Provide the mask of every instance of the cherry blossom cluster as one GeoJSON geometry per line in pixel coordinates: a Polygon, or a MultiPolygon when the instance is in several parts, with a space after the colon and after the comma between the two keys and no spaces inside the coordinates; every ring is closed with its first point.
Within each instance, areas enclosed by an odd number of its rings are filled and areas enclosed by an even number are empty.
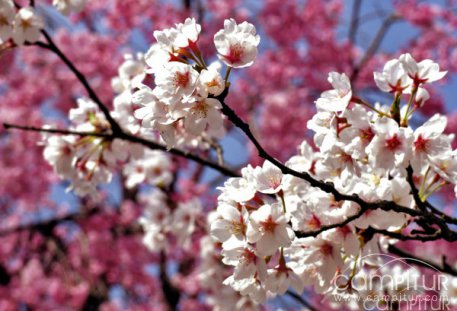
{"type": "Polygon", "coordinates": [[[218,61],[207,66],[197,43],[202,27],[192,18],[187,18],[185,22],[174,27],[154,32],[157,43],[153,44],[144,57],[147,67],[145,72],[154,76],[154,88],[144,85],[140,86],[138,91],[133,94],[133,102],[143,107],[135,111],[135,116],[142,121],[142,126],[158,131],[168,147],[183,146],[203,147],[206,143],[222,138],[225,134],[222,115],[220,111],[222,107],[220,102],[217,98],[225,90],[229,73],[232,67],[237,68],[250,66],[256,57],[258,44],[260,40],[253,25],[246,22],[238,24],[232,19],[224,21],[224,28],[216,33],[214,40],[219,59],[228,66],[224,80],[221,74],[221,65],[218,61]]]}
{"type": "Polygon", "coordinates": [[[97,185],[111,182],[112,172],[120,166],[124,166],[123,173],[126,177],[126,187],[131,188],[144,182],[163,187],[167,186],[172,181],[171,164],[168,156],[161,151],[149,150],[144,150],[142,146],[119,139],[113,139],[102,134],[109,134],[111,129],[103,114],[99,110],[97,105],[88,99],[78,99],[78,108],[70,109],[69,118],[73,125],[70,129],[79,132],[95,134],[86,136],[72,135],[44,135],[43,143],[45,147],[43,152],[45,160],[54,167],[56,173],[60,178],[71,181],[69,189],[73,189],[77,195],[82,196],[86,195],[97,196],[97,185]]]}
{"type": "MultiPolygon", "coordinates": [[[[216,214],[211,216],[211,236],[222,244],[222,262],[233,267],[233,273],[223,282],[260,304],[271,296],[285,293],[290,286],[300,294],[305,286],[312,285],[317,293],[330,294],[335,291],[337,277],[346,274],[347,280],[352,280],[358,271],[372,262],[366,259],[387,249],[387,244],[394,242],[381,235],[363,234],[370,228],[398,233],[409,225],[410,215],[378,209],[367,211],[352,221],[344,221],[361,211],[359,205],[350,201],[336,201],[333,195],[313,187],[303,179],[283,174],[281,170],[266,160],[262,167],[247,166],[241,170],[242,177],[231,178],[222,186],[216,214]],[[341,224],[327,230],[320,229],[335,224],[341,224]]],[[[353,94],[349,78],[344,74],[331,72],[328,79],[334,89],[323,92],[316,102],[317,112],[307,125],[314,133],[314,148],[305,141],[300,145],[299,154],[287,160],[286,166],[299,172],[309,172],[315,179],[332,183],[338,192],[349,195],[355,194],[366,202],[391,201],[400,206],[412,209],[418,208],[411,193],[411,186],[407,178],[407,169],[412,168],[414,182],[423,201],[443,186],[457,183],[457,151],[451,148],[452,135],[444,134],[447,118],[437,114],[413,130],[407,123],[412,114],[423,106],[428,97],[425,85],[440,79],[446,74],[431,60],[416,62],[408,53],[386,63],[383,71],[374,73],[375,82],[382,91],[393,93],[394,98],[390,107],[379,104],[372,105],[353,94]]]]}
{"type": "MultiPolygon", "coordinates": [[[[44,135],[44,157],[54,168],[57,175],[63,179],[70,180],[71,184],[70,188],[75,190],[78,195],[96,195],[97,191],[96,185],[110,182],[112,177],[111,170],[116,167],[120,163],[126,162],[131,155],[133,158],[142,156],[143,150],[134,144],[130,148],[127,143],[119,139],[112,140],[103,137],[87,136],[79,137],[75,135],[44,135]]],[[[69,114],[69,118],[73,125],[71,129],[78,131],[94,133],[106,134],[110,132],[110,126],[105,117],[99,110],[97,105],[89,99],[82,98],[77,101],[78,107],[70,110],[69,114]]]]}
{"type": "MultiPolygon", "coordinates": [[[[168,186],[172,180],[172,166],[169,156],[161,151],[146,149],[139,145],[119,139],[106,136],[95,136],[99,134],[111,134],[111,126],[97,105],[89,99],[82,98],[78,101],[78,108],[70,109],[69,118],[73,125],[70,129],[77,132],[89,133],[94,135],[80,136],[76,135],[44,136],[44,159],[52,165],[60,178],[72,181],[69,189],[74,189],[76,194],[80,196],[89,194],[95,196],[97,192],[96,185],[108,183],[112,180],[112,172],[121,167],[127,188],[132,188],[143,183],[164,187],[168,186]]],[[[141,83],[144,78],[144,64],[141,54],[134,56],[126,53],[124,61],[119,67],[117,76],[112,79],[112,86],[117,95],[113,101],[114,109],[109,113],[114,119],[126,132],[141,136],[156,137],[142,127],[138,121],[133,115],[133,108],[131,100],[132,90],[141,83]]]]}
{"type": "MultiPolygon", "coordinates": [[[[32,44],[38,40],[45,25],[44,20],[32,6],[16,9],[13,0],[0,0],[0,43],[6,42],[11,39],[12,39],[15,45],[22,45],[27,42],[32,44]]],[[[80,12],[84,7],[86,0],[53,0],[53,6],[63,14],[67,15],[71,12],[80,12]]]]}

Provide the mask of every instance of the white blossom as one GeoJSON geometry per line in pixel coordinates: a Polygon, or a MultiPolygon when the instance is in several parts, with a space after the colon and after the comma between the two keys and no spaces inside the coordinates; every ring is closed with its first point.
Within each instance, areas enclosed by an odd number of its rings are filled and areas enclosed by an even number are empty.
{"type": "Polygon", "coordinates": [[[439,65],[431,60],[429,59],[422,60],[421,62],[417,63],[413,57],[408,53],[401,55],[399,59],[403,65],[409,77],[414,80],[417,85],[424,83],[429,83],[434,82],[443,78],[447,73],[447,71],[439,71],[439,65]]]}
{"type": "Polygon", "coordinates": [[[250,222],[247,231],[247,238],[250,243],[256,243],[256,251],[261,255],[266,256],[273,255],[279,248],[288,246],[292,241],[294,234],[288,224],[289,216],[284,213],[280,204],[264,205],[250,215],[250,222]]]}
{"type": "Polygon", "coordinates": [[[6,41],[11,38],[13,31],[13,24],[15,17],[15,13],[14,4],[12,0],[4,0],[0,2],[0,40],[2,41],[6,41]]]}
{"type": "Polygon", "coordinates": [[[42,18],[38,15],[32,7],[26,7],[22,8],[18,11],[14,20],[14,27],[12,35],[13,40],[15,44],[20,45],[24,44],[24,42],[28,42],[32,43],[37,41],[41,35],[41,31],[44,27],[44,22],[42,18]]]}
{"type": "Polygon", "coordinates": [[[260,38],[256,33],[255,26],[247,22],[240,23],[238,25],[234,19],[226,19],[224,22],[224,29],[218,31],[214,37],[214,41],[218,54],[219,59],[228,66],[236,68],[248,67],[252,65],[257,55],[257,47],[260,42],[260,38]]]}
{"type": "Polygon", "coordinates": [[[328,78],[328,80],[332,85],[334,89],[326,91],[322,93],[320,98],[316,101],[316,105],[319,110],[329,111],[334,112],[340,112],[344,111],[349,104],[352,97],[352,92],[349,78],[344,73],[330,72],[328,78]]]}
{"type": "Polygon", "coordinates": [[[402,92],[411,84],[411,80],[406,73],[401,61],[397,59],[394,59],[387,62],[384,67],[383,72],[374,72],[374,79],[378,88],[385,92],[402,92]]]}

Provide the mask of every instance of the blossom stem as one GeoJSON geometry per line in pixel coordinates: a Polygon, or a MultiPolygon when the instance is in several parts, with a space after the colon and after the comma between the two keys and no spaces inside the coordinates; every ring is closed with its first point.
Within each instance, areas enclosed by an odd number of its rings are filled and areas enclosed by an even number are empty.
{"type": "Polygon", "coordinates": [[[421,197],[423,193],[424,189],[425,182],[426,180],[431,167],[429,165],[424,176],[423,177],[419,190],[419,196],[421,197]]]}
{"type": "Polygon", "coordinates": [[[225,83],[227,84],[229,76],[231,72],[232,67],[228,66],[226,72],[224,79],[225,83]]]}
{"type": "Polygon", "coordinates": [[[401,97],[402,93],[400,92],[396,92],[395,94],[394,101],[393,101],[390,109],[390,113],[393,119],[400,125],[401,122],[399,121],[401,120],[400,109],[401,97]]]}
{"type": "Polygon", "coordinates": [[[278,194],[281,199],[282,204],[283,208],[283,212],[286,213],[286,205],[284,197],[284,193],[281,189],[278,193],[278,194]]]}
{"type": "MultiPolygon", "coordinates": [[[[432,182],[426,187],[425,188],[422,192],[422,195],[424,196],[434,184],[435,184],[436,180],[432,180],[432,182]]],[[[424,201],[424,200],[422,197],[422,201],[424,201]]]]}
{"type": "Polygon", "coordinates": [[[285,268],[286,266],[286,262],[284,256],[284,249],[282,246],[280,249],[279,265],[281,268],[285,268]]]}
{"type": "Polygon", "coordinates": [[[207,66],[202,56],[202,55],[198,49],[197,51],[193,50],[193,51],[195,55],[199,61],[202,68],[207,69],[207,66]]]}
{"type": "Polygon", "coordinates": [[[357,255],[354,261],[354,265],[353,265],[351,273],[349,279],[348,283],[352,281],[356,274],[357,266],[357,262],[359,258],[360,254],[360,250],[357,254],[357,255]]]}
{"type": "Polygon", "coordinates": [[[414,84],[409,100],[407,106],[405,114],[401,123],[402,128],[403,127],[407,127],[408,126],[408,122],[409,114],[412,104],[413,103],[418,90],[418,85],[416,84],[414,84]]]}
{"type": "Polygon", "coordinates": [[[447,182],[443,181],[445,182],[442,182],[438,184],[434,187],[426,194],[423,196],[422,201],[424,201],[432,194],[436,191],[443,187],[443,186],[447,184],[447,182]]]}
{"type": "Polygon", "coordinates": [[[366,107],[371,110],[377,113],[379,116],[384,117],[390,117],[390,115],[379,110],[374,107],[362,99],[357,97],[354,97],[350,100],[352,101],[366,107]]]}

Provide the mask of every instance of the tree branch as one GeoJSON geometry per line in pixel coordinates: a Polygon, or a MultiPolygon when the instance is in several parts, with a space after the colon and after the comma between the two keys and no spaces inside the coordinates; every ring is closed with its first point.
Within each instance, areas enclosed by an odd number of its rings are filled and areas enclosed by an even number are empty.
{"type": "Polygon", "coordinates": [[[172,285],[170,281],[167,273],[166,264],[167,259],[166,255],[163,250],[160,254],[160,262],[159,266],[160,270],[160,278],[162,290],[165,300],[168,306],[170,311],[178,310],[177,309],[181,294],[178,289],[172,285]]]}
{"type": "Polygon", "coordinates": [[[291,175],[306,181],[313,187],[318,188],[325,192],[333,195],[336,201],[350,201],[358,204],[364,210],[371,210],[380,209],[386,211],[394,211],[400,213],[404,213],[414,217],[426,217],[429,221],[438,225],[441,230],[441,237],[448,241],[457,241],[457,233],[449,229],[444,221],[431,213],[424,213],[421,211],[401,206],[392,201],[380,200],[373,202],[367,202],[363,200],[356,194],[349,195],[340,193],[331,182],[320,181],[312,177],[309,173],[296,171],[286,166],[267,152],[255,137],[250,129],[249,125],[245,122],[225,103],[225,99],[228,93],[228,86],[223,93],[216,98],[221,102],[222,107],[221,111],[234,125],[243,131],[243,132],[254,145],[258,151],[258,155],[265,160],[269,161],[281,170],[282,173],[291,175]]]}
{"type": "Polygon", "coordinates": [[[165,146],[153,141],[149,140],[123,132],[119,133],[108,133],[86,132],[81,132],[61,129],[41,128],[30,126],[26,126],[4,123],[3,125],[5,129],[16,129],[28,131],[52,133],[56,134],[71,135],[87,136],[102,137],[108,140],[119,139],[125,140],[134,143],[140,144],[150,149],[166,151],[170,153],[193,161],[211,168],[225,175],[232,177],[240,176],[239,174],[227,167],[206,159],[202,158],[197,155],[178,149],[174,148],[169,149],[165,146]]]}
{"type": "Polygon", "coordinates": [[[360,21],[359,17],[361,6],[362,0],[354,0],[353,6],[352,8],[351,19],[348,38],[350,42],[355,45],[356,43],[356,39],[359,22],[360,21]]]}
{"type": "Polygon", "coordinates": [[[69,130],[50,128],[43,128],[31,126],[27,126],[7,123],[3,123],[5,130],[14,129],[43,133],[59,134],[66,135],[88,136],[99,137],[103,137],[109,139],[111,139],[113,135],[111,133],[95,132],[82,132],[69,130]]]}
{"type": "Polygon", "coordinates": [[[43,232],[48,232],[56,226],[61,223],[67,221],[76,221],[82,218],[86,218],[88,216],[95,215],[101,211],[98,209],[93,209],[83,212],[76,212],[63,216],[40,222],[24,224],[21,224],[17,226],[0,230],[0,236],[5,236],[10,234],[19,232],[27,230],[33,230],[43,232]]]}
{"type": "Polygon", "coordinates": [[[375,233],[380,234],[396,239],[403,241],[414,240],[423,242],[439,240],[439,239],[444,238],[443,237],[440,230],[435,231],[433,234],[423,235],[416,234],[414,235],[405,235],[398,232],[394,232],[382,229],[378,229],[371,227],[370,227],[364,231],[371,233],[369,234],[373,234],[375,233]]]}
{"type": "Polygon", "coordinates": [[[351,83],[354,83],[357,79],[360,71],[376,52],[379,48],[383,40],[389,29],[394,23],[400,19],[400,17],[394,13],[390,14],[382,23],[378,31],[367,49],[360,62],[354,67],[350,76],[351,83]]]}

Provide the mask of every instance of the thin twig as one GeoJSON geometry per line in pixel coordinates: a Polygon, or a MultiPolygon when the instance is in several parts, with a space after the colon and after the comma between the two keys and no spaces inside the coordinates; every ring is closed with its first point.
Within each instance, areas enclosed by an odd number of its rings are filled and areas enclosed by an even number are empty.
{"type": "Polygon", "coordinates": [[[360,19],[359,18],[362,0],[354,0],[353,6],[352,8],[351,19],[348,38],[350,42],[355,45],[356,43],[357,32],[360,19]]]}
{"type": "Polygon", "coordinates": [[[31,230],[44,231],[48,232],[56,226],[61,223],[67,221],[75,221],[98,213],[102,210],[98,209],[92,209],[86,212],[81,212],[81,211],[62,216],[48,220],[47,220],[41,222],[37,222],[25,224],[21,224],[17,226],[3,229],[4,230],[0,230],[0,236],[5,236],[10,234],[19,232],[27,230],[31,230]]]}
{"type": "Polygon", "coordinates": [[[318,230],[303,232],[295,232],[295,233],[298,238],[311,237],[315,237],[319,235],[321,233],[328,230],[340,227],[343,227],[348,224],[352,221],[357,219],[363,215],[367,210],[366,208],[360,208],[358,212],[342,221],[334,224],[321,226],[318,230]]]}
{"type": "Polygon", "coordinates": [[[366,230],[368,232],[380,234],[396,239],[403,241],[407,241],[414,240],[424,242],[437,240],[442,239],[441,231],[439,230],[435,231],[433,234],[421,235],[417,234],[413,235],[407,235],[382,229],[377,229],[370,227],[366,230]]]}
{"type": "Polygon", "coordinates": [[[286,293],[287,295],[291,297],[309,310],[312,311],[316,311],[318,310],[302,297],[294,292],[290,290],[289,289],[286,293]]]}
{"type": "Polygon", "coordinates": [[[168,306],[170,311],[178,310],[177,308],[181,295],[180,291],[170,282],[167,271],[167,257],[164,251],[160,251],[159,273],[159,277],[161,282],[161,286],[162,292],[164,296],[164,299],[168,306]]]}
{"type": "Polygon", "coordinates": [[[444,273],[451,274],[449,275],[457,276],[457,270],[448,264],[447,264],[445,255],[442,258],[442,266],[425,259],[417,257],[414,255],[402,250],[397,247],[393,245],[389,245],[387,250],[391,253],[402,257],[402,260],[407,261],[413,264],[422,266],[428,268],[432,268],[444,273]]]}
{"type": "Polygon", "coordinates": [[[411,188],[412,193],[416,204],[422,211],[426,212],[427,216],[431,214],[427,211],[427,208],[431,210],[432,212],[433,213],[438,215],[438,218],[441,218],[443,222],[445,222],[453,224],[457,224],[457,219],[448,215],[443,212],[439,210],[430,203],[427,201],[423,201],[420,197],[419,192],[414,183],[413,174],[413,170],[411,166],[408,166],[406,170],[407,170],[407,180],[411,188]]]}
{"type": "Polygon", "coordinates": [[[457,224],[457,218],[452,217],[441,211],[426,200],[427,201],[422,201],[419,195],[419,192],[416,187],[414,183],[413,174],[413,170],[411,166],[407,166],[407,180],[411,188],[413,196],[417,205],[421,210],[426,211],[428,207],[428,209],[439,217],[443,219],[445,222],[453,224],[457,224]]]}
{"type": "Polygon", "coordinates": [[[112,138],[112,134],[108,133],[98,132],[87,132],[81,131],[83,132],[62,129],[48,128],[43,128],[31,126],[17,125],[15,124],[3,123],[3,125],[6,130],[13,129],[43,133],[59,134],[66,135],[89,136],[98,137],[102,137],[110,139],[112,138]]]}
{"type": "Polygon", "coordinates": [[[214,150],[216,152],[217,160],[220,165],[224,165],[223,151],[222,147],[218,142],[211,139],[206,139],[208,140],[205,140],[214,150]]]}

